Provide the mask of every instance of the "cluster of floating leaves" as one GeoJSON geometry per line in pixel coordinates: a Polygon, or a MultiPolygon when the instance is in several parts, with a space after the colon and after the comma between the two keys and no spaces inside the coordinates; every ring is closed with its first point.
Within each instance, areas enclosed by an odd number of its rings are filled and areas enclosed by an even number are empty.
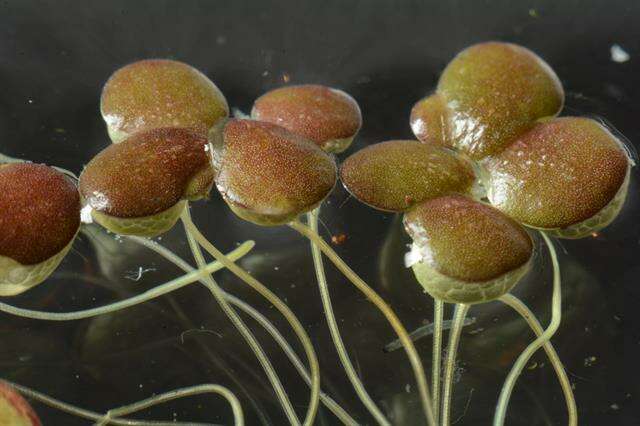
{"type": "MultiPolygon", "coordinates": [[[[289,86],[273,90],[255,100],[250,119],[232,119],[223,93],[202,73],[183,63],[166,60],[143,60],[117,70],[106,83],[101,96],[101,112],[113,142],[88,163],[76,183],[55,168],[29,163],[0,164],[0,296],[17,295],[46,280],[66,255],[81,227],[80,217],[92,220],[114,233],[138,238],[160,236],[182,219],[198,269],[170,284],[202,280],[255,352],[271,382],[291,424],[300,423],[282,385],[255,338],[230,305],[252,310],[218,288],[202,258],[201,247],[265,297],[287,318],[305,348],[310,373],[297,361],[311,388],[311,397],[304,424],[313,423],[320,399],[347,425],[356,422],[320,389],[318,363],[309,338],[293,313],[279,298],[220,252],[195,228],[188,211],[189,202],[206,199],[214,186],[239,218],[264,226],[288,225],[310,239],[327,321],[343,366],[361,400],[379,424],[390,424],[362,385],[346,353],[332,310],[322,267],[321,251],[379,308],[399,336],[413,368],[428,424],[449,422],[449,401],[457,341],[469,305],[500,299],[523,315],[537,334],[543,334],[539,323],[526,316],[527,308],[507,292],[529,271],[535,246],[524,226],[561,238],[580,238],[604,228],[616,217],[624,202],[632,163],[619,139],[598,121],[580,117],[558,117],[564,102],[564,91],[555,73],[541,58],[521,46],[492,42],[473,46],[456,55],[443,72],[435,92],[414,105],[409,123],[418,140],[392,140],[371,145],[351,155],[338,167],[334,155],[347,149],[363,123],[357,102],[343,91],[318,85],[289,86]],[[435,404],[431,399],[420,360],[404,327],[387,304],[345,264],[317,234],[318,208],[339,180],[355,198],[381,211],[404,213],[404,227],[414,242],[408,261],[419,282],[436,301],[433,383],[435,404]],[[457,303],[446,364],[442,407],[440,401],[439,369],[443,302],[457,303]],[[297,219],[307,213],[309,227],[297,219]]],[[[534,343],[546,350],[563,385],[572,423],[576,421],[572,394],[567,394],[562,366],[549,342],[552,326],[534,343]]],[[[52,316],[0,304],[3,311],[46,320],[52,316]]],[[[243,421],[236,402],[225,390],[214,389],[230,400],[239,425],[243,421]]],[[[146,241],[141,242],[180,264],[171,253],[146,241]]],[[[101,420],[107,422],[134,410],[120,409],[101,420]]],[[[506,410],[509,390],[499,408],[506,410]]],[[[268,330],[270,323],[256,313],[268,330]]]]}

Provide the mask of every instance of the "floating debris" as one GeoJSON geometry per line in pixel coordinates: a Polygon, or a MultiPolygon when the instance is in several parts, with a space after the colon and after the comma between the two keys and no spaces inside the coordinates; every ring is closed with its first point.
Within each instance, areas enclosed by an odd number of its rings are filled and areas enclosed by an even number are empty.
{"type": "Polygon", "coordinates": [[[142,278],[143,274],[157,270],[154,268],[148,268],[138,267],[138,271],[131,271],[126,274],[124,278],[137,282],[142,278]]]}
{"type": "Polygon", "coordinates": [[[624,50],[621,46],[617,44],[613,44],[610,49],[611,56],[611,60],[618,63],[622,63],[627,62],[630,58],[630,57],[629,53],[624,50]]]}
{"type": "Polygon", "coordinates": [[[347,236],[345,234],[341,233],[342,234],[334,235],[331,238],[332,243],[335,245],[339,245],[343,244],[346,240],[347,236]]]}
{"type": "Polygon", "coordinates": [[[219,338],[223,338],[223,334],[212,330],[201,328],[199,329],[195,328],[193,329],[189,329],[182,332],[178,337],[181,343],[184,344],[186,335],[192,333],[205,333],[214,335],[218,337],[219,338]]]}
{"type": "MultiPolygon", "coordinates": [[[[429,323],[419,327],[415,330],[409,334],[412,341],[416,341],[422,338],[433,334],[433,323],[429,323]]],[[[387,353],[394,351],[402,347],[402,344],[399,339],[397,339],[384,346],[383,351],[387,353]]],[[[469,317],[465,319],[463,325],[468,326],[473,324],[477,321],[475,317],[469,317]]],[[[443,320],[443,330],[447,330],[451,328],[452,322],[451,320],[443,320]]]]}
{"type": "Polygon", "coordinates": [[[595,363],[597,359],[596,356],[591,356],[584,359],[584,366],[586,367],[590,367],[595,363]]]}

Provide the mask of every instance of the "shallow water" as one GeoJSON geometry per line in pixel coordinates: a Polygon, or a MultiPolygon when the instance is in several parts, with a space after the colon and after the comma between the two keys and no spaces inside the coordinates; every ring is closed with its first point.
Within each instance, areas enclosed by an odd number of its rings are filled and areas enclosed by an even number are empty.
{"type": "MultiPolygon", "coordinates": [[[[640,7],[626,2],[591,1],[584,4],[545,2],[524,6],[508,1],[466,4],[455,2],[346,2],[332,1],[302,4],[296,2],[170,3],[88,2],[59,5],[12,1],[0,3],[0,153],[80,171],[83,165],[109,142],[98,108],[100,88],[112,71],[127,62],[146,57],[171,57],[191,63],[215,80],[232,106],[249,112],[253,98],[285,81],[324,83],[347,90],[360,102],[365,125],[350,152],[380,140],[411,137],[408,118],[412,103],[433,89],[442,66],[460,49],[471,43],[494,38],[518,42],[539,53],[558,73],[568,93],[564,113],[602,116],[637,146],[639,99],[640,7]],[[615,42],[631,55],[629,62],[612,61],[609,48],[615,42]]],[[[196,284],[146,304],[98,318],[62,323],[38,322],[0,315],[0,376],[86,408],[102,411],[181,386],[209,382],[228,385],[240,398],[249,424],[286,424],[259,364],[203,286],[196,284]]],[[[640,330],[636,304],[640,303],[638,249],[640,240],[638,174],[634,169],[628,199],[618,220],[593,238],[562,242],[559,251],[563,278],[563,323],[553,341],[573,384],[582,425],[631,425],[640,423],[638,369],[640,330]]],[[[194,204],[194,220],[215,245],[226,252],[245,239],[256,239],[257,248],[240,263],[284,299],[307,327],[320,358],[323,388],[361,422],[372,423],[341,370],[322,313],[308,243],[288,228],[260,228],[238,220],[215,193],[211,200],[194,204]]],[[[156,254],[97,228],[97,238],[80,237],[56,274],[42,285],[10,301],[19,306],[52,311],[68,311],[96,306],[139,293],[180,273],[156,254]]],[[[346,234],[345,243],[335,247],[341,256],[394,307],[409,331],[432,319],[432,301],[424,294],[402,261],[409,242],[397,216],[375,212],[352,199],[339,186],[322,209],[325,236],[346,234]]],[[[332,267],[326,266],[333,303],[349,353],[372,397],[397,424],[422,424],[415,382],[403,351],[382,352],[394,335],[380,314],[332,267]]],[[[459,425],[489,425],[501,384],[518,354],[533,339],[525,324],[508,308],[496,302],[470,309],[477,322],[464,329],[452,416],[459,425]]],[[[565,404],[552,368],[542,352],[536,355],[516,386],[507,419],[509,425],[565,424],[565,404]]],[[[230,423],[231,413],[225,401],[216,397],[193,397],[145,411],[140,417],[230,423]]],[[[551,271],[545,250],[538,250],[534,270],[515,290],[545,325],[550,317],[551,271]]],[[[308,389],[270,338],[259,327],[252,327],[271,356],[301,416],[307,403],[308,389]]],[[[227,290],[261,308],[299,350],[295,337],[277,314],[236,278],[223,271],[215,277],[227,290]]],[[[45,424],[83,425],[89,423],[34,403],[45,424]]],[[[187,260],[191,257],[180,226],[159,241],[187,260]]],[[[426,368],[430,372],[431,339],[416,343],[426,368]]],[[[323,407],[317,424],[336,424],[335,418],[323,407]]]]}

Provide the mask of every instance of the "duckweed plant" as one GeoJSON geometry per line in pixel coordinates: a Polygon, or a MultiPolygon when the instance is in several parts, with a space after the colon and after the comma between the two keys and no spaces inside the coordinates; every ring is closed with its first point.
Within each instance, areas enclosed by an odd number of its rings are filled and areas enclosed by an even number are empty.
{"type": "Polygon", "coordinates": [[[503,424],[509,399],[518,376],[535,351],[543,346],[557,374],[565,395],[570,426],[577,424],[577,411],[571,387],[562,366],[549,340],[559,326],[561,317],[560,275],[555,251],[548,235],[564,238],[581,238],[603,228],[615,218],[624,202],[632,162],[621,141],[595,120],[577,117],[556,118],[564,102],[563,90],[553,70],[530,50],[512,44],[492,42],[474,45],[460,53],[444,70],[435,93],[419,101],[412,110],[410,124],[417,138],[432,150],[443,149],[465,161],[472,161],[478,185],[464,184],[468,172],[453,171],[453,164],[415,159],[416,141],[393,141],[370,146],[354,154],[345,161],[341,170],[342,182],[355,198],[377,209],[405,213],[405,228],[413,240],[413,248],[407,259],[419,282],[435,301],[435,314],[433,368],[434,412],[443,425],[449,425],[453,369],[463,321],[470,305],[498,299],[512,307],[523,316],[538,337],[523,351],[507,377],[498,400],[494,422],[496,426],[503,424]],[[554,269],[551,323],[544,332],[524,304],[508,292],[529,269],[533,253],[533,244],[521,225],[538,230],[548,247],[554,269]],[[443,302],[456,303],[456,308],[449,345],[441,403],[439,381],[443,302]],[[442,180],[426,181],[425,167],[442,180]]]}
{"type": "MultiPolygon", "coordinates": [[[[315,210],[335,186],[337,178],[337,171],[334,159],[313,142],[274,124],[252,120],[242,120],[234,119],[225,124],[219,139],[213,142],[213,159],[217,169],[216,184],[225,201],[239,217],[259,225],[272,226],[287,224],[307,238],[324,253],[353,284],[370,299],[383,314],[403,343],[416,377],[427,417],[431,415],[430,397],[422,364],[415,348],[406,330],[393,311],[380,296],[348,267],[314,229],[307,227],[297,220],[298,216],[315,210]]],[[[332,337],[346,371],[358,394],[370,411],[375,412],[375,408],[354,371],[342,344],[336,323],[329,305],[329,299],[324,296],[325,314],[331,318],[328,322],[333,325],[332,337]]],[[[326,294],[326,282],[317,252],[314,258],[321,289],[326,294]]],[[[312,226],[317,229],[317,211],[311,217],[312,226]]]]}
{"type": "MultiPolygon", "coordinates": [[[[214,186],[237,217],[262,226],[287,225],[309,240],[327,325],[344,370],[358,396],[378,425],[392,424],[364,387],[348,355],[332,307],[322,259],[323,254],[382,312],[404,346],[416,379],[427,425],[450,425],[455,359],[465,318],[471,306],[498,299],[520,313],[537,337],[518,357],[506,379],[497,402],[494,425],[503,426],[511,393],[525,364],[540,347],[544,349],[558,377],[567,403],[569,426],[577,425],[577,408],[566,372],[550,341],[561,322],[561,283],[557,257],[551,238],[583,238],[613,222],[623,206],[633,164],[621,140],[595,119],[559,116],[565,99],[562,85],[550,66],[534,53],[515,44],[488,42],[466,48],[445,67],[434,93],[414,104],[409,122],[417,140],[393,140],[370,145],[351,155],[338,167],[334,154],[347,150],[363,124],[359,104],[344,91],[319,85],[292,85],[274,89],[255,100],[250,119],[230,119],[228,103],[219,88],[201,72],[182,62],[158,59],[139,61],[117,70],[104,85],[100,108],[112,143],[91,160],[78,178],[68,171],[0,156],[0,296],[14,296],[46,281],[68,253],[77,235],[94,221],[111,232],[140,243],[181,268],[186,274],[131,298],[83,311],[55,313],[24,309],[0,302],[2,312],[34,319],[56,321],[77,320],[120,310],[149,300],[198,281],[205,285],[255,354],[265,372],[290,424],[313,425],[320,401],[345,425],[359,424],[320,388],[320,368],[310,337],[291,309],[270,289],[235,263],[254,246],[248,240],[226,256],[199,231],[190,216],[189,203],[207,199],[214,186]],[[319,208],[339,180],[356,199],[377,210],[404,215],[404,227],[414,243],[404,260],[424,290],[434,299],[434,328],[431,396],[421,359],[403,324],[388,304],[344,262],[318,233],[319,208]],[[524,303],[509,293],[530,270],[535,258],[532,232],[537,232],[546,243],[553,267],[552,319],[545,330],[524,303]],[[270,359],[235,309],[250,315],[274,338],[311,389],[304,421],[300,420],[270,359]],[[305,351],[306,367],[281,333],[259,310],[221,289],[211,274],[225,267],[275,306],[291,326],[305,351]],[[170,229],[181,220],[197,268],[152,239],[170,229]],[[441,380],[443,312],[445,302],[456,306],[441,380]],[[206,265],[202,248],[216,260],[206,265]]],[[[15,392],[100,424],[165,424],[124,418],[133,412],[183,396],[213,392],[229,400],[237,426],[245,423],[241,406],[232,391],[214,383],[176,390],[101,414],[70,405],[17,384],[0,382],[0,413],[25,420],[24,425],[39,425],[38,417],[16,393],[18,405],[11,407],[2,396],[15,392]]]]}

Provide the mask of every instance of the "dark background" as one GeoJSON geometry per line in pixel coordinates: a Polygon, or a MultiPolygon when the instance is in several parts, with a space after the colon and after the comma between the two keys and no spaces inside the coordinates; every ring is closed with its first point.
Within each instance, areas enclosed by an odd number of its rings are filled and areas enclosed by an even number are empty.
{"type": "MultiPolygon", "coordinates": [[[[556,70],[568,94],[564,113],[604,117],[635,145],[640,137],[640,1],[616,1],[282,1],[54,1],[15,1],[0,1],[0,152],[77,171],[109,142],[98,108],[101,86],[115,69],[129,62],[148,57],[168,57],[188,62],[206,73],[224,92],[231,106],[248,112],[255,97],[289,79],[292,83],[315,82],[342,88],[358,99],[365,124],[352,150],[386,139],[411,137],[407,116],[413,103],[435,86],[439,73],[455,53],[472,43],[495,39],[523,44],[538,53],[556,70]],[[611,61],[610,46],[620,44],[632,56],[627,63],[611,61]]],[[[67,323],[36,322],[0,315],[0,376],[86,408],[102,411],[181,386],[207,382],[226,384],[241,398],[248,424],[286,424],[259,366],[205,289],[196,284],[147,304],[104,317],[67,323]]],[[[638,278],[640,274],[637,175],[634,170],[629,198],[621,216],[596,238],[562,242],[564,321],[553,341],[574,385],[582,425],[640,425],[638,278]]],[[[226,252],[242,239],[253,238],[259,245],[242,264],[285,299],[306,325],[317,348],[323,372],[323,387],[362,423],[371,423],[340,368],[323,318],[307,243],[287,228],[264,229],[239,221],[214,194],[210,202],[194,205],[195,220],[214,243],[226,252]]],[[[47,282],[10,303],[53,311],[80,309],[126,297],[176,276],[179,272],[157,256],[95,228],[97,238],[81,236],[57,273],[47,282]],[[140,267],[154,268],[137,281],[127,278],[140,267]]],[[[392,304],[409,330],[432,318],[431,302],[401,263],[407,240],[397,218],[362,207],[338,188],[324,208],[322,218],[329,232],[348,236],[338,253],[392,304]]],[[[400,351],[385,355],[380,348],[394,337],[380,314],[335,271],[328,268],[334,305],[350,354],[372,396],[398,424],[421,424],[415,385],[405,356],[400,351]]],[[[496,302],[471,309],[478,322],[464,331],[460,351],[460,380],[454,389],[453,418],[461,425],[489,425],[501,384],[514,360],[533,336],[510,310],[496,302]]],[[[538,353],[516,387],[508,415],[508,425],[565,425],[565,407],[557,380],[543,353],[538,353]]],[[[140,417],[230,423],[230,409],[216,396],[177,401],[140,413],[140,417]]],[[[543,249],[534,272],[515,289],[544,323],[548,323],[551,285],[549,262],[543,249]]],[[[308,390],[268,337],[253,327],[271,355],[301,416],[308,400],[308,390]]],[[[226,288],[258,306],[290,336],[279,316],[230,274],[219,273],[219,280],[226,288]]],[[[33,403],[46,425],[80,425],[90,423],[33,403]]],[[[188,260],[187,246],[178,226],[161,240],[188,260]]],[[[429,338],[417,344],[428,370],[431,359],[429,338]]],[[[337,420],[322,408],[317,424],[337,424],[337,420]]]]}

